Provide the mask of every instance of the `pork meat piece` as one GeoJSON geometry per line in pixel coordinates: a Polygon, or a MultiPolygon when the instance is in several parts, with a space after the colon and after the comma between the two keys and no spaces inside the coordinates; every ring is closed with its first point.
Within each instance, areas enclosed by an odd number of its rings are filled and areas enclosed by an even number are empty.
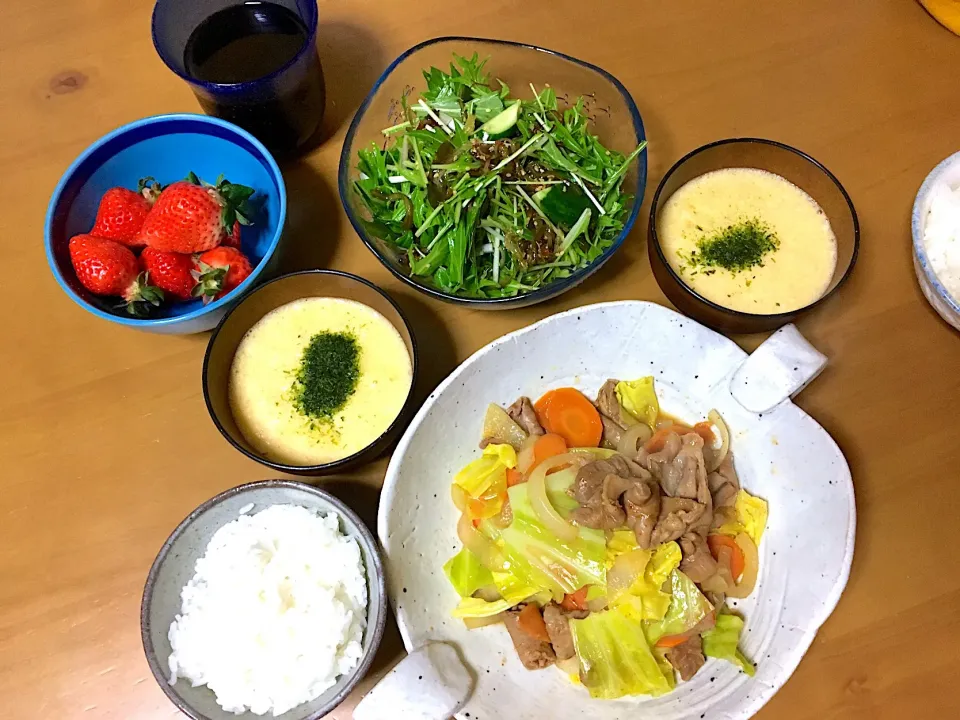
{"type": "Polygon", "coordinates": [[[665,654],[666,658],[678,673],[683,681],[687,681],[694,677],[695,675],[705,663],[700,635],[693,635],[685,642],[669,650],[665,654]]]}
{"type": "Polygon", "coordinates": [[[677,540],[690,530],[703,516],[706,509],[704,505],[694,500],[687,498],[676,498],[667,496],[661,498],[659,515],[657,523],[652,533],[651,542],[654,546],[673,540],[677,540]]]}
{"type": "Polygon", "coordinates": [[[706,480],[706,473],[703,455],[703,439],[695,433],[691,432],[680,436],[673,432],[668,435],[664,448],[660,452],[651,454],[646,457],[647,469],[658,479],[664,492],[669,496],[697,499],[700,479],[706,480]]]}
{"type": "Polygon", "coordinates": [[[704,536],[700,533],[688,532],[683,535],[679,541],[683,557],[679,569],[697,584],[703,583],[717,572],[718,566],[710,551],[704,536]]]}
{"type": "Polygon", "coordinates": [[[626,430],[630,425],[623,416],[623,410],[617,397],[615,389],[619,381],[614,379],[609,379],[600,387],[595,404],[602,416],[607,418],[622,430],[626,430]]]}
{"type": "Polygon", "coordinates": [[[576,524],[597,529],[612,530],[625,525],[634,530],[640,543],[649,548],[650,538],[659,515],[659,487],[650,475],[642,467],[619,454],[608,459],[591,462],[581,468],[570,493],[582,506],[572,513],[571,518],[576,524]]]}
{"type": "Polygon", "coordinates": [[[507,410],[508,415],[529,435],[544,435],[544,430],[538,420],[533,404],[529,398],[524,396],[520,398],[510,406],[507,410]]]}
{"type": "Polygon", "coordinates": [[[713,504],[715,508],[733,507],[740,488],[740,483],[734,467],[731,454],[729,452],[717,470],[708,475],[708,485],[713,497],[713,504]]]}
{"type": "Polygon", "coordinates": [[[519,609],[514,609],[503,612],[503,622],[510,636],[521,662],[526,669],[531,670],[541,669],[554,664],[556,660],[556,655],[550,642],[543,641],[528,634],[519,627],[518,623],[519,609]]]}
{"type": "Polygon", "coordinates": [[[551,643],[558,660],[565,660],[576,656],[572,633],[569,626],[570,616],[558,605],[553,602],[543,608],[543,617],[551,643]]]}
{"type": "Polygon", "coordinates": [[[646,478],[636,478],[634,483],[623,495],[621,499],[627,518],[626,523],[634,532],[641,548],[648,549],[651,545],[652,535],[659,518],[661,499],[660,486],[650,475],[646,478]]]}
{"type": "Polygon", "coordinates": [[[619,446],[623,435],[625,431],[616,423],[605,415],[601,413],[600,415],[603,428],[601,446],[608,449],[616,450],[619,446]]]}

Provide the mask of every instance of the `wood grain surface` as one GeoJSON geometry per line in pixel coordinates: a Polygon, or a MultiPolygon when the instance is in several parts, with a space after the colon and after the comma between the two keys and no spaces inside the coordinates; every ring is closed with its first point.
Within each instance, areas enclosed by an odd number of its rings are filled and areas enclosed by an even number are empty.
{"type": "MultiPolygon", "coordinates": [[[[853,470],[860,518],[856,554],[848,589],[794,676],[758,717],[767,720],[892,720],[958,717],[956,649],[960,644],[960,582],[954,534],[960,506],[958,422],[960,339],[923,301],[911,267],[909,213],[916,191],[930,168],[960,147],[960,42],[910,0],[703,1],[699,0],[572,2],[330,0],[320,3],[319,47],[328,82],[327,139],[312,155],[283,166],[290,199],[286,270],[331,266],[360,274],[390,290],[410,316],[422,345],[423,396],[461,360],[496,337],[558,311],[596,301],[631,298],[666,303],[646,262],[645,219],[651,193],[665,170],[683,153],[718,138],[748,134],[792,143],[825,163],[844,183],[861,215],[861,259],[849,283],[827,304],[798,323],[803,333],[830,358],[830,366],[798,401],[837,439],[853,470]],[[420,40],[442,34],[476,34],[541,44],[601,65],[626,83],[643,113],[649,140],[650,177],[641,218],[619,255],[581,287],[549,303],[520,311],[481,313],[439,304],[394,281],[353,234],[336,196],[335,177],[346,122],[390,59],[420,40]]],[[[189,88],[162,65],[151,44],[149,0],[4,0],[0,5],[0,314],[0,464],[0,719],[167,718],[178,715],[151,678],[140,645],[138,614],[142,586],[151,561],[168,533],[196,505],[225,488],[273,475],[230,448],[209,421],[201,395],[200,369],[207,336],[165,337],[136,332],[94,318],[67,300],[47,269],[41,241],[47,200],[63,170],[88,144],[122,123],[155,113],[199,110],[189,88]]],[[[373,522],[385,459],[352,475],[323,481],[373,522]]],[[[347,720],[363,691],[403,652],[395,627],[389,628],[372,675],[331,718],[347,720]]],[[[740,337],[745,348],[763,338],[740,337]]]]}

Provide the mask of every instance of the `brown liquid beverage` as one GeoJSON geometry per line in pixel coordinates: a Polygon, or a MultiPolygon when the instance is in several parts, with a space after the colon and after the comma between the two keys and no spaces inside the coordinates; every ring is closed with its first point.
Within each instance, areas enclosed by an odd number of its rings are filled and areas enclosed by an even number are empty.
{"type": "Polygon", "coordinates": [[[324,113],[325,91],[322,70],[315,47],[301,53],[309,39],[309,32],[302,20],[291,10],[272,2],[248,2],[220,10],[204,20],[190,35],[184,51],[184,65],[187,73],[201,85],[195,89],[200,104],[206,113],[239,125],[259,139],[274,153],[283,156],[293,155],[319,128],[324,113]],[[236,85],[236,89],[217,87],[215,96],[204,92],[202,83],[236,85]],[[260,81],[248,88],[241,84],[260,81]]]}

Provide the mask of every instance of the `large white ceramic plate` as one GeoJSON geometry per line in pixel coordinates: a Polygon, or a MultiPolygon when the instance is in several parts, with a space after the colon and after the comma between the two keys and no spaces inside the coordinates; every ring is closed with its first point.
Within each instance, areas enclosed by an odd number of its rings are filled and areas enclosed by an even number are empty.
{"type": "Polygon", "coordinates": [[[464,362],[430,396],[401,440],[388,469],[380,505],[378,532],[386,553],[388,588],[407,650],[438,639],[458,646],[477,679],[475,691],[457,718],[533,720],[548,716],[555,720],[650,718],[732,720],[749,718],[785,683],[838,601],[849,574],[854,546],[855,506],[850,471],[837,445],[813,419],[787,400],[762,415],[748,412],[729,394],[730,378],[747,356],[732,341],[666,308],[643,302],[617,302],[586,307],[559,314],[493,342],[464,362]],[[736,467],[744,487],[769,501],[769,525],[760,547],[761,567],[757,591],[735,607],[747,618],[741,647],[758,665],[755,678],[745,676],[728,663],[711,659],[691,682],[679,684],[675,692],[659,698],[636,697],[612,701],[593,700],[554,668],[532,672],[523,669],[502,626],[469,631],[448,613],[459,600],[442,573],[442,564],[460,548],[455,529],[457,514],[448,494],[453,473],[477,455],[483,413],[488,403],[508,404],[521,394],[536,397],[549,388],[571,384],[592,395],[607,377],[627,379],[654,374],[663,409],[688,421],[702,420],[711,408],[717,408],[731,428],[736,467]]]}

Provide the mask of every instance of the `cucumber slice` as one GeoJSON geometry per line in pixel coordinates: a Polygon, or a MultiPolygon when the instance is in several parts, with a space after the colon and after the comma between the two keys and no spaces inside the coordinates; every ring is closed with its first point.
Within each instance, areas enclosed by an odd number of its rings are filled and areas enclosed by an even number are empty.
{"type": "Polygon", "coordinates": [[[511,135],[519,117],[520,109],[520,102],[518,101],[508,107],[482,125],[480,129],[481,133],[486,133],[490,139],[499,139],[511,135]]]}
{"type": "Polygon", "coordinates": [[[539,202],[541,208],[545,215],[554,223],[568,228],[573,226],[581,216],[585,210],[591,207],[591,203],[584,193],[577,186],[554,185],[546,193],[539,202]]]}

